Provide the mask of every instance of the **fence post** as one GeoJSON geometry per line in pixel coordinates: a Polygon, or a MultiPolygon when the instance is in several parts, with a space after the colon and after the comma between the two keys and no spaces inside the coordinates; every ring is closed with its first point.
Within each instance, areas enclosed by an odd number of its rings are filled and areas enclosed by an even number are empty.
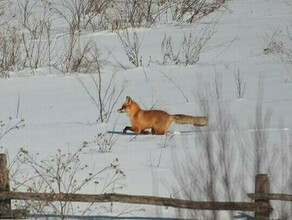
{"type": "MultiPolygon", "coordinates": [[[[267,174],[257,174],[255,178],[255,194],[266,194],[270,193],[269,189],[270,189],[269,179],[267,174]]],[[[268,208],[270,207],[270,201],[267,199],[256,199],[255,201],[256,205],[257,203],[266,206],[268,211],[255,212],[255,219],[258,220],[268,220],[270,215],[270,212],[268,208]]]]}
{"type": "MultiPolygon", "coordinates": [[[[9,180],[9,173],[7,165],[7,158],[5,154],[0,154],[0,192],[8,192],[10,191],[9,180]]],[[[0,200],[0,217],[2,212],[3,213],[11,212],[11,201],[10,199],[6,200],[1,200],[1,197],[0,200]]]]}

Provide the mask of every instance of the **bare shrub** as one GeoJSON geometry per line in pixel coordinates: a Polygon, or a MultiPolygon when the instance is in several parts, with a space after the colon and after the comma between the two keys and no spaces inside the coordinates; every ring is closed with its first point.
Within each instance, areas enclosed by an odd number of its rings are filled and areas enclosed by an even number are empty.
{"type": "MultiPolygon", "coordinates": [[[[219,176],[220,181],[222,184],[224,200],[233,201],[237,198],[235,197],[237,189],[236,189],[238,182],[236,181],[237,177],[236,170],[234,169],[235,163],[236,165],[235,159],[237,155],[236,151],[234,148],[234,142],[238,145],[237,141],[233,140],[234,136],[239,136],[235,132],[231,132],[237,130],[236,123],[232,117],[229,105],[225,103],[218,103],[218,106],[216,107],[217,113],[215,121],[215,124],[217,132],[215,134],[216,144],[217,142],[219,150],[218,154],[219,172],[221,173],[219,176]]],[[[234,218],[233,217],[233,212],[229,212],[230,219],[234,218]]]]}
{"type": "Polygon", "coordinates": [[[108,25],[104,24],[106,23],[105,18],[107,15],[108,10],[112,8],[116,1],[112,0],[100,0],[98,1],[94,0],[90,0],[88,1],[83,1],[84,7],[85,8],[82,17],[83,23],[83,27],[85,30],[89,26],[91,27],[93,31],[99,29],[103,29],[108,25]]]}
{"type": "Polygon", "coordinates": [[[182,0],[178,1],[172,0],[173,1],[169,1],[174,4],[173,5],[172,14],[173,20],[180,21],[186,21],[190,23],[192,23],[205,16],[219,8],[220,8],[221,4],[217,3],[214,3],[207,0],[182,0]]]}
{"type": "Polygon", "coordinates": [[[52,12],[50,12],[49,7],[50,4],[46,1],[38,1],[18,0],[13,4],[11,4],[11,9],[15,14],[10,22],[6,24],[8,29],[13,29],[14,35],[18,37],[19,41],[18,45],[14,40],[15,47],[17,47],[18,52],[19,56],[17,64],[15,64],[15,68],[21,69],[29,67],[34,73],[34,69],[44,66],[46,64],[51,65],[51,49],[52,40],[51,27],[52,23],[51,18],[52,12]]]}
{"type": "Polygon", "coordinates": [[[133,31],[131,35],[127,29],[125,29],[125,30],[120,33],[121,32],[117,32],[119,39],[128,58],[130,63],[131,63],[136,67],[142,66],[142,58],[140,55],[140,49],[142,42],[137,33],[138,32],[133,31]]]}
{"type": "Polygon", "coordinates": [[[165,65],[168,63],[178,64],[179,63],[179,59],[180,51],[175,52],[174,47],[173,45],[171,36],[168,36],[167,38],[166,34],[165,34],[161,44],[161,51],[163,59],[162,64],[165,65]]]}
{"type": "Polygon", "coordinates": [[[20,53],[21,41],[20,37],[16,31],[12,31],[12,32],[1,33],[0,44],[0,77],[4,77],[5,78],[9,77],[9,71],[12,71],[16,69],[19,64],[20,60],[20,53]]]}
{"type": "Polygon", "coordinates": [[[92,47],[90,42],[88,42],[81,48],[77,47],[76,51],[75,49],[75,44],[73,41],[71,46],[70,44],[69,47],[70,47],[67,55],[66,58],[67,63],[66,64],[66,72],[76,72],[74,73],[81,71],[81,68],[85,66],[88,63],[87,56],[89,53],[92,47]]]}
{"type": "Polygon", "coordinates": [[[59,61],[54,64],[56,68],[61,70],[64,73],[90,73],[95,72],[98,67],[102,61],[101,54],[99,49],[94,41],[89,40],[82,42],[78,34],[73,33],[73,34],[69,36],[69,39],[65,38],[65,46],[64,53],[60,55],[59,61]]]}
{"type": "Polygon", "coordinates": [[[185,33],[182,45],[182,51],[183,55],[182,61],[186,66],[188,65],[192,65],[198,62],[200,58],[201,53],[205,52],[207,48],[207,44],[213,35],[215,31],[213,26],[207,26],[207,27],[199,31],[198,34],[190,33],[187,36],[185,33]]]}
{"type": "Polygon", "coordinates": [[[267,34],[264,38],[264,53],[267,54],[272,54],[280,58],[282,61],[291,65],[292,63],[292,36],[290,28],[288,26],[287,31],[288,40],[281,40],[281,35],[283,31],[279,29],[274,30],[271,34],[267,34]]]}
{"type": "Polygon", "coordinates": [[[272,32],[273,33],[266,34],[266,36],[264,36],[264,50],[263,50],[265,54],[270,54],[268,53],[277,54],[278,52],[282,52],[283,48],[283,42],[279,41],[279,36],[282,31],[279,29],[277,29],[272,32]]]}
{"type": "Polygon", "coordinates": [[[111,28],[113,30],[119,30],[131,27],[134,28],[145,27],[149,27],[155,23],[159,17],[159,15],[165,11],[161,8],[159,8],[159,1],[147,0],[146,1],[140,0],[129,0],[125,1],[114,2],[111,7],[104,11],[103,16],[100,18],[103,19],[103,26],[107,28],[107,29],[111,28]]]}
{"type": "Polygon", "coordinates": [[[88,8],[86,4],[90,3],[88,2],[90,1],[76,0],[63,0],[55,4],[53,8],[56,13],[61,16],[68,25],[69,27],[69,31],[71,35],[75,32],[80,32],[82,29],[82,19],[84,15],[84,13],[88,11],[88,8]]]}
{"type": "Polygon", "coordinates": [[[127,19],[131,27],[149,27],[156,23],[160,16],[170,7],[167,5],[162,6],[161,2],[160,1],[148,0],[145,1],[141,0],[128,0],[130,1],[126,1],[126,3],[124,6],[127,13],[127,19]]]}
{"type": "Polygon", "coordinates": [[[239,99],[244,97],[246,87],[246,83],[245,74],[242,74],[239,69],[239,67],[234,73],[235,84],[236,88],[236,97],[239,99]]]}
{"type": "MultiPolygon", "coordinates": [[[[290,156],[292,153],[292,143],[289,132],[289,129],[287,129],[283,120],[280,120],[279,126],[280,134],[280,138],[281,142],[279,146],[280,150],[277,149],[278,153],[281,157],[277,158],[278,164],[277,164],[281,169],[277,171],[279,175],[278,179],[280,179],[281,183],[280,187],[278,189],[281,193],[285,194],[289,194],[292,190],[292,173],[291,169],[292,165],[292,161],[290,156]]],[[[274,210],[278,212],[277,213],[279,217],[279,219],[287,220],[292,218],[292,207],[291,203],[283,201],[281,201],[274,210]]]]}
{"type": "Polygon", "coordinates": [[[124,29],[128,27],[127,20],[127,15],[126,11],[124,7],[125,1],[121,1],[117,2],[113,0],[109,1],[108,0],[100,1],[96,1],[92,0],[94,7],[89,9],[89,15],[91,12],[91,10],[98,12],[96,17],[90,21],[90,25],[93,26],[97,27],[98,29],[115,31],[119,30],[124,29]]]}
{"type": "MultiPolygon", "coordinates": [[[[210,190],[207,194],[211,193],[212,197],[209,196],[209,199],[216,198],[217,200],[221,197],[227,201],[233,201],[237,198],[235,192],[239,184],[238,178],[235,167],[236,162],[236,158],[239,152],[233,146],[238,145],[241,139],[240,134],[235,133],[238,131],[237,124],[231,112],[228,102],[223,102],[223,96],[222,75],[217,73],[216,73],[213,85],[210,90],[210,86],[205,88],[206,92],[197,94],[197,99],[202,107],[202,111],[207,111],[207,114],[213,119],[208,129],[199,133],[199,140],[205,152],[205,158],[207,158],[207,168],[212,175],[209,176],[210,190]],[[206,100],[213,100],[213,104],[206,102],[206,100]],[[222,189],[219,197],[219,189],[222,189]],[[217,198],[213,196],[217,194],[217,198]]],[[[212,214],[214,219],[218,218],[217,213],[213,212],[212,214]]],[[[233,219],[233,212],[229,212],[230,219],[233,219]]]]}
{"type": "MultiPolygon", "coordinates": [[[[191,146],[185,151],[185,160],[182,164],[176,163],[174,171],[179,185],[179,190],[175,190],[175,194],[185,199],[200,201],[217,201],[221,200],[228,201],[232,201],[241,196],[237,193],[242,176],[236,172],[237,161],[236,159],[239,153],[234,147],[241,139],[240,134],[235,133],[238,129],[237,124],[232,116],[229,104],[221,100],[222,88],[220,83],[222,80],[215,78],[214,83],[206,84],[199,80],[198,85],[197,99],[202,111],[204,115],[209,115],[210,121],[208,126],[196,132],[195,136],[196,140],[195,149],[191,146]]],[[[181,210],[178,216],[181,217],[195,219],[221,219],[218,211],[187,211],[185,212],[181,210]]],[[[233,219],[233,212],[229,212],[230,219],[233,219]]]]}
{"type": "Polygon", "coordinates": [[[7,17],[6,18],[6,13],[4,12],[7,12],[9,8],[10,2],[2,1],[0,3],[0,19],[1,17],[0,26],[2,27],[6,25],[11,19],[12,16],[11,15],[7,17]]]}
{"type": "Polygon", "coordinates": [[[23,29],[29,32],[31,38],[36,40],[37,39],[43,34],[44,27],[47,22],[51,23],[51,19],[52,13],[50,9],[50,5],[52,5],[47,1],[39,1],[21,0],[17,0],[16,5],[17,5],[15,11],[15,18],[18,22],[15,24],[9,24],[16,28],[20,30],[23,29]]]}
{"type": "MultiPolygon", "coordinates": [[[[175,174],[179,178],[177,178],[180,189],[179,190],[179,194],[182,198],[192,200],[197,200],[218,201],[218,182],[219,178],[218,174],[220,168],[218,162],[220,161],[215,157],[217,149],[213,132],[217,127],[213,127],[213,123],[210,123],[205,130],[200,132],[197,137],[198,143],[201,147],[200,152],[193,153],[191,150],[186,152],[186,163],[181,164],[175,166],[175,174]]],[[[205,212],[199,211],[189,211],[185,212],[180,209],[179,217],[190,218],[218,219],[219,217],[216,211],[205,212]]],[[[201,90],[198,96],[199,102],[203,108],[204,114],[209,115],[212,113],[217,112],[212,110],[211,106],[204,101],[209,99],[208,93],[204,93],[204,90],[201,90]]],[[[224,125],[221,126],[224,128],[224,125]]],[[[174,194],[178,194],[177,192],[174,194]]]]}
{"type": "MultiPolygon", "coordinates": [[[[173,192],[172,197],[198,201],[217,201],[218,197],[217,186],[219,181],[217,176],[218,174],[217,161],[216,163],[215,151],[212,132],[209,126],[206,131],[199,134],[198,139],[199,140],[197,145],[202,144],[202,151],[194,153],[190,150],[186,150],[184,159],[185,163],[180,164],[176,162],[174,170],[175,176],[178,183],[178,189],[176,188],[173,192]]],[[[211,212],[197,211],[191,211],[179,210],[178,215],[179,218],[196,219],[218,219],[218,215],[216,211],[211,212]]],[[[175,162],[179,160],[174,158],[175,162]]]]}
{"type": "MultiPolygon", "coordinates": [[[[69,37],[69,39],[64,39],[65,48],[64,51],[65,51],[64,54],[61,55],[60,59],[59,64],[56,64],[58,68],[59,65],[62,72],[70,72],[75,65],[76,68],[76,65],[74,63],[74,55],[78,54],[78,56],[76,60],[81,59],[79,58],[80,54],[79,53],[75,53],[78,47],[78,43],[79,37],[75,32],[70,32],[69,37]]],[[[82,50],[86,52],[88,50],[82,50]]]]}
{"type": "MultiPolygon", "coordinates": [[[[276,190],[276,192],[288,193],[291,191],[292,181],[291,168],[292,162],[291,158],[288,158],[291,153],[291,144],[289,138],[291,135],[289,129],[285,127],[283,121],[280,122],[279,136],[276,129],[272,129],[279,138],[279,143],[274,143],[276,138],[273,135],[273,146],[271,146],[270,130],[272,111],[264,105],[264,80],[260,77],[258,93],[258,100],[255,107],[254,121],[251,125],[252,129],[248,130],[240,128],[239,124],[229,106],[228,102],[224,101],[220,75],[215,78],[214,83],[203,83],[202,78],[198,79],[198,86],[197,99],[203,113],[209,116],[210,122],[208,126],[200,130],[194,134],[196,144],[187,148],[183,159],[179,158],[174,154],[174,159],[183,163],[175,163],[174,170],[174,174],[177,179],[178,185],[172,196],[198,201],[202,200],[213,201],[246,201],[246,195],[252,188],[254,176],[259,173],[268,173],[270,180],[271,190],[276,190]]],[[[215,211],[206,212],[204,211],[194,211],[192,212],[180,210],[177,216],[195,219],[223,219],[220,212],[215,211]]],[[[291,206],[286,202],[273,202],[272,206],[276,208],[271,217],[276,218],[287,219],[291,218],[291,206]]],[[[234,219],[234,213],[229,211],[229,218],[224,215],[224,219],[229,219],[234,219]]]]}
{"type": "Polygon", "coordinates": [[[117,2],[113,0],[107,1],[104,0],[100,1],[75,0],[71,1],[65,0],[60,3],[55,4],[53,7],[55,12],[61,16],[68,24],[70,30],[81,31],[89,26],[94,30],[99,29],[107,29],[118,30],[130,27],[149,27],[158,22],[165,13],[170,9],[174,12],[173,20],[177,21],[185,19],[189,22],[193,22],[202,17],[217,9],[222,4],[211,3],[205,0],[160,1],[148,0],[145,1],[141,0],[135,0],[119,1],[117,2]]]}
{"type": "Polygon", "coordinates": [[[109,120],[112,113],[117,103],[117,102],[124,91],[125,89],[125,84],[123,83],[120,88],[120,90],[115,89],[118,87],[114,84],[115,82],[115,74],[112,74],[111,78],[110,79],[106,85],[104,85],[104,80],[102,79],[102,75],[101,70],[99,65],[98,67],[98,73],[95,78],[95,76],[91,74],[90,75],[90,84],[92,84],[94,88],[94,92],[90,90],[89,84],[83,83],[85,82],[80,79],[82,78],[77,78],[85,91],[94,104],[97,110],[97,122],[106,122],[109,120]]]}
{"type": "Polygon", "coordinates": [[[125,1],[92,1],[97,7],[94,6],[92,7],[94,11],[99,11],[98,16],[97,22],[99,28],[104,29],[110,29],[113,31],[125,29],[131,27],[137,28],[138,27],[149,27],[155,24],[160,20],[162,15],[167,12],[167,10],[171,6],[168,4],[162,4],[161,1],[149,0],[144,1],[142,0],[129,0],[125,1]]]}
{"type": "Polygon", "coordinates": [[[113,150],[112,149],[118,138],[117,135],[115,138],[113,134],[114,133],[99,133],[97,136],[96,141],[95,141],[98,147],[98,151],[101,153],[109,153],[113,150]]]}
{"type": "Polygon", "coordinates": [[[18,11],[17,15],[19,15],[16,19],[20,20],[19,21],[22,26],[23,27],[29,29],[32,33],[33,31],[31,28],[30,21],[34,19],[31,18],[34,16],[34,12],[33,11],[35,7],[38,2],[36,1],[33,2],[28,0],[17,0],[17,3],[18,11]]]}
{"type": "Polygon", "coordinates": [[[213,25],[200,30],[196,33],[192,32],[184,35],[180,48],[175,51],[173,45],[172,41],[171,36],[167,36],[165,35],[162,41],[161,46],[162,60],[163,58],[162,64],[165,65],[168,63],[175,64],[181,63],[186,66],[193,65],[199,61],[202,53],[208,49],[208,43],[211,38],[215,32],[213,25]]]}
{"type": "MultiPolygon", "coordinates": [[[[33,154],[22,148],[14,160],[13,167],[10,167],[10,172],[15,175],[10,177],[13,184],[13,190],[24,189],[30,192],[39,193],[43,192],[58,193],[76,193],[81,192],[84,188],[88,187],[99,191],[99,193],[113,192],[117,189],[121,189],[122,185],[120,182],[124,176],[124,174],[119,167],[118,159],[116,159],[111,163],[102,167],[91,167],[85,163],[83,156],[89,146],[87,142],[85,142],[74,152],[64,152],[59,149],[55,155],[47,157],[47,159],[40,159],[41,154],[33,154]],[[22,170],[22,172],[16,172],[15,170],[22,170]]],[[[66,215],[75,213],[74,212],[73,204],[69,201],[59,201],[55,202],[47,201],[25,201],[27,202],[16,204],[19,208],[21,206],[38,214],[44,214],[50,212],[60,215],[63,220],[66,215]]],[[[93,204],[89,204],[86,208],[82,208],[81,212],[85,214],[93,204]]]]}
{"type": "Polygon", "coordinates": [[[103,29],[107,27],[107,21],[106,19],[108,11],[112,9],[115,4],[115,0],[102,0],[98,1],[92,0],[63,0],[54,4],[53,9],[55,12],[57,14],[66,21],[70,32],[80,32],[86,30],[90,28],[94,31],[98,29],[103,29]]]}
{"type": "MultiPolygon", "coordinates": [[[[291,154],[291,143],[288,137],[290,135],[287,129],[286,129],[282,120],[280,120],[280,125],[278,131],[276,128],[274,132],[279,132],[279,143],[271,145],[275,138],[270,137],[273,129],[271,129],[272,110],[264,105],[264,77],[259,79],[258,99],[256,105],[253,127],[250,133],[252,146],[251,150],[253,151],[251,156],[251,151],[247,151],[250,157],[249,160],[252,159],[253,171],[253,175],[259,173],[268,173],[270,179],[271,191],[275,190],[278,192],[287,193],[291,192],[292,180],[291,170],[292,160],[286,156],[291,154]]],[[[290,219],[292,215],[292,209],[291,204],[283,201],[279,202],[272,202],[275,211],[272,214],[271,218],[290,219]]]]}
{"type": "Polygon", "coordinates": [[[47,44],[47,53],[48,63],[47,63],[49,67],[49,72],[52,73],[51,67],[53,66],[52,60],[53,62],[53,54],[52,56],[53,51],[52,42],[53,42],[52,31],[52,22],[46,22],[48,23],[44,23],[45,33],[47,44]]]}
{"type": "Polygon", "coordinates": [[[127,12],[128,12],[127,18],[128,16],[128,20],[132,27],[141,27],[143,20],[145,7],[144,3],[148,1],[134,0],[129,0],[131,1],[126,1],[126,8],[128,8],[127,12]]]}
{"type": "MultiPolygon", "coordinates": [[[[23,62],[23,68],[28,67],[32,69],[36,69],[42,66],[45,64],[47,55],[47,49],[48,49],[47,45],[44,45],[43,42],[42,34],[36,39],[31,38],[31,36],[27,36],[24,34],[22,34],[22,44],[24,48],[24,57],[22,58],[23,62]]],[[[44,28],[44,27],[45,26],[41,27],[44,28]]]]}
{"type": "Polygon", "coordinates": [[[167,11],[171,6],[167,4],[165,4],[165,1],[161,1],[147,0],[146,2],[145,0],[146,8],[145,18],[146,22],[146,27],[149,27],[158,22],[161,18],[163,14],[167,13],[167,11]]]}
{"type": "Polygon", "coordinates": [[[259,173],[263,173],[268,169],[267,165],[268,159],[267,155],[268,153],[267,147],[268,147],[268,129],[270,124],[271,118],[271,113],[272,115],[271,109],[267,109],[267,110],[268,111],[264,112],[262,100],[263,100],[263,96],[264,90],[263,84],[264,82],[262,78],[261,79],[260,77],[259,82],[258,101],[256,107],[255,116],[255,120],[252,135],[255,159],[254,157],[254,175],[259,173]]]}

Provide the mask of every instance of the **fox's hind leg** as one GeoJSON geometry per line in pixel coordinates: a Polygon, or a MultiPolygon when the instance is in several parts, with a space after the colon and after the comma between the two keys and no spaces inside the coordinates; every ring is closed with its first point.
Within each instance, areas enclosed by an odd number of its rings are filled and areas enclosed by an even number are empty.
{"type": "Polygon", "coordinates": [[[150,128],[152,129],[145,129],[140,132],[140,133],[145,134],[155,134],[156,133],[154,129],[155,128],[150,128]]]}
{"type": "MultiPolygon", "coordinates": [[[[165,129],[157,129],[153,132],[155,132],[155,134],[160,135],[164,135],[165,133],[165,129]]],[[[154,130],[154,129],[153,128],[153,130],[154,130]]]]}
{"type": "Polygon", "coordinates": [[[145,129],[143,131],[142,129],[140,133],[143,134],[151,134],[151,132],[149,130],[145,129]]]}

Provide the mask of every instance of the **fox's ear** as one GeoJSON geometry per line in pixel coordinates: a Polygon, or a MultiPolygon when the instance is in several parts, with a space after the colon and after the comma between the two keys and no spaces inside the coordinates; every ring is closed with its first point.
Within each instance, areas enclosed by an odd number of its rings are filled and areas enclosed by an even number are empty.
{"type": "Polygon", "coordinates": [[[129,103],[132,101],[132,100],[130,96],[126,96],[126,102],[129,103]]]}

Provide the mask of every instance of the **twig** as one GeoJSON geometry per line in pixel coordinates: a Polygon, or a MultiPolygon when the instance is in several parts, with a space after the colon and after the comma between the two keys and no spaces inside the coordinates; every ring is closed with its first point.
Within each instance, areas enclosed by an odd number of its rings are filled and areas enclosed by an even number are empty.
{"type": "Polygon", "coordinates": [[[179,86],[180,85],[178,85],[165,73],[161,71],[161,72],[168,80],[170,82],[175,86],[184,98],[186,101],[187,102],[189,102],[189,100],[183,91],[179,86]]]}

